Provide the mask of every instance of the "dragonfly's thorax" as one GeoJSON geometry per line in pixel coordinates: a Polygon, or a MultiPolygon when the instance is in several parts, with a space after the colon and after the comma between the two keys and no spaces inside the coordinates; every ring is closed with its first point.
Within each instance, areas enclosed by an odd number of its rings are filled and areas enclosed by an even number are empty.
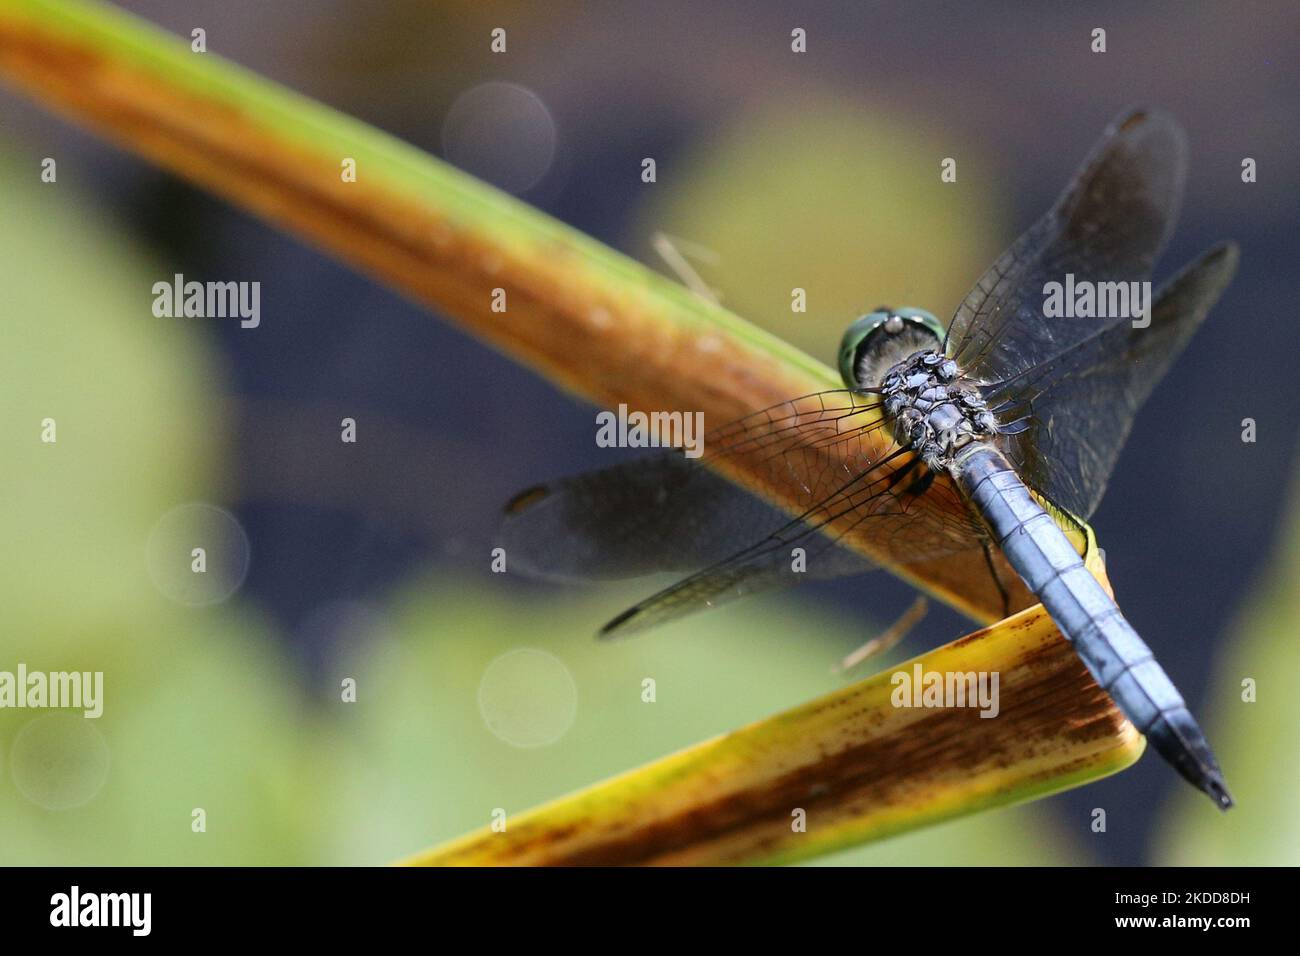
{"type": "Polygon", "coordinates": [[[960,449],[973,441],[991,437],[997,433],[996,422],[977,386],[964,380],[956,363],[938,352],[929,350],[915,353],[891,368],[884,376],[880,388],[886,414],[892,419],[895,436],[899,444],[915,449],[930,469],[943,470],[960,449]]]}

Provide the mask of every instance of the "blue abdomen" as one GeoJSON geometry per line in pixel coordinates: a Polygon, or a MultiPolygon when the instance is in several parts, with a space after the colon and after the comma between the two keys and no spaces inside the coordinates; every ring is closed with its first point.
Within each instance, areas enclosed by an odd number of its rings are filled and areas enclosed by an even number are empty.
{"type": "Polygon", "coordinates": [[[1039,599],[1099,685],[1108,692],[1125,715],[1186,778],[1212,794],[1224,808],[1231,805],[1219,768],[1203,735],[1175,686],[1101,584],[1093,577],[1065,534],[1032,494],[999,451],[980,441],[961,451],[949,469],[1012,566],[1039,599]]]}

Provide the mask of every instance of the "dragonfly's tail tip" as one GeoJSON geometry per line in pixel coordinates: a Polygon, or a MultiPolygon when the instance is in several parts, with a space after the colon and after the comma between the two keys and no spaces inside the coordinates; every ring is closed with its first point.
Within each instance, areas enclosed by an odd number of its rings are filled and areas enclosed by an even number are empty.
{"type": "Polygon", "coordinates": [[[1201,788],[1213,799],[1220,810],[1225,812],[1235,805],[1232,797],[1228,791],[1221,775],[1215,774],[1208,777],[1201,788]]]}

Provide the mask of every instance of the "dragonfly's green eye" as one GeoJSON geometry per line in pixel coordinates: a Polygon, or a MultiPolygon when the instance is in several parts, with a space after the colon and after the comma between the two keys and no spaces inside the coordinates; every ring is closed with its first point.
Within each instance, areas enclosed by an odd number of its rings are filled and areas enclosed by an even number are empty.
{"type": "Polygon", "coordinates": [[[839,353],[839,370],[846,386],[852,388],[878,386],[877,375],[917,350],[938,349],[946,332],[936,317],[927,311],[911,307],[894,309],[881,308],[856,320],[843,336],[839,353]]]}

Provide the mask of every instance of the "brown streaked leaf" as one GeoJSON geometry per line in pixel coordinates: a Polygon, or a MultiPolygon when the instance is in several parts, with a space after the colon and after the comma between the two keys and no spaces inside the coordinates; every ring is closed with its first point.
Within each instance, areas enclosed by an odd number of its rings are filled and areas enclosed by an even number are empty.
{"type": "Polygon", "coordinates": [[[508,820],[503,833],[486,828],[403,861],[410,865],[699,865],[794,861],[984,810],[1031,799],[1121,770],[1140,757],[1145,742],[1095,683],[1040,606],[1035,607],[871,678],[718,738],[700,744],[508,820]],[[986,719],[970,708],[929,709],[893,706],[893,674],[911,673],[918,663],[925,672],[990,672],[999,674],[999,714],[986,719]],[[791,827],[797,810],[805,811],[806,832],[791,827]]]}

